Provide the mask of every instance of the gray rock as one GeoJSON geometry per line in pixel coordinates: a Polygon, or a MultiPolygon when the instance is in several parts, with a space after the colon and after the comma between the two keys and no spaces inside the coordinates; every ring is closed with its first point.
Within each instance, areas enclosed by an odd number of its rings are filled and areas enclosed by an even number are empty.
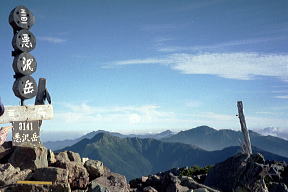
{"type": "Polygon", "coordinates": [[[116,173],[112,173],[112,172],[108,175],[107,175],[99,177],[92,181],[106,188],[110,191],[108,192],[129,192],[129,187],[126,180],[125,176],[116,173]]]}
{"type": "Polygon", "coordinates": [[[25,184],[11,184],[13,185],[4,186],[6,187],[1,187],[0,190],[2,192],[52,192],[71,192],[71,190],[68,184],[47,185],[43,185],[25,184]]]}
{"type": "Polygon", "coordinates": [[[88,188],[88,192],[109,192],[109,191],[106,187],[102,186],[95,181],[92,181],[88,188]]]}
{"type": "Polygon", "coordinates": [[[67,151],[67,154],[70,161],[75,161],[73,162],[81,163],[82,162],[81,158],[79,154],[71,151],[67,151]]]}
{"type": "Polygon", "coordinates": [[[206,186],[195,181],[193,178],[185,176],[181,176],[180,178],[181,182],[181,185],[184,186],[188,187],[190,189],[195,189],[195,190],[200,188],[201,189],[205,189],[209,192],[219,192],[219,191],[212,188],[208,186],[206,186]]]}
{"type": "Polygon", "coordinates": [[[47,167],[45,168],[39,168],[35,170],[31,177],[33,180],[40,181],[50,181],[54,183],[68,183],[68,171],[67,169],[63,169],[54,167],[47,167]]]}
{"type": "Polygon", "coordinates": [[[9,142],[5,142],[1,145],[0,146],[0,163],[4,164],[5,162],[6,164],[9,157],[12,153],[13,151],[12,147],[12,143],[10,140],[9,142]]]}
{"type": "Polygon", "coordinates": [[[269,190],[269,192],[288,192],[288,190],[287,186],[283,183],[270,183],[268,188],[269,190]]]}
{"type": "Polygon", "coordinates": [[[143,192],[159,192],[157,190],[150,186],[146,187],[143,189],[143,192]]]}
{"type": "Polygon", "coordinates": [[[50,165],[56,162],[56,160],[55,155],[53,151],[49,149],[48,152],[47,156],[48,164],[49,165],[50,165]]]}
{"type": "Polygon", "coordinates": [[[65,152],[61,152],[55,155],[56,161],[65,162],[69,162],[70,160],[68,156],[67,151],[63,151],[65,152]]]}
{"type": "Polygon", "coordinates": [[[245,154],[240,153],[228,159],[223,162],[217,164],[209,171],[204,183],[206,185],[218,189],[222,191],[239,191],[244,190],[242,191],[265,192],[269,192],[265,184],[264,179],[265,176],[268,175],[268,166],[260,164],[256,162],[263,162],[263,156],[259,154],[254,154],[249,157],[245,154]]]}
{"type": "Polygon", "coordinates": [[[44,146],[40,145],[38,146],[14,146],[13,149],[14,150],[11,156],[8,160],[8,162],[12,164],[15,167],[20,167],[20,169],[35,169],[44,167],[48,167],[47,154],[47,150],[44,146]]]}
{"type": "Polygon", "coordinates": [[[200,188],[193,190],[193,192],[209,192],[207,189],[203,188],[200,188]]]}
{"type": "Polygon", "coordinates": [[[15,168],[9,163],[5,164],[0,164],[0,170],[1,174],[0,175],[0,186],[2,186],[11,184],[16,183],[16,181],[22,180],[26,180],[28,176],[32,171],[28,169],[22,170],[21,172],[20,168],[15,168]]]}
{"type": "Polygon", "coordinates": [[[68,181],[70,185],[71,189],[85,189],[89,183],[89,176],[87,171],[84,166],[83,166],[81,162],[80,163],[74,162],[65,162],[65,167],[68,171],[68,181]]]}
{"type": "Polygon", "coordinates": [[[104,167],[102,162],[101,161],[93,160],[87,160],[84,164],[84,166],[87,170],[88,171],[90,180],[94,180],[94,179],[103,175],[104,173],[104,167]]]}

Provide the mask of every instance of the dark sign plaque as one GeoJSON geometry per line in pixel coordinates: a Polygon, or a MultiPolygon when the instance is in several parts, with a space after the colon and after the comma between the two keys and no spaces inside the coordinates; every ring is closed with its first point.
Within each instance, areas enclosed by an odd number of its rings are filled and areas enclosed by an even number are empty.
{"type": "Polygon", "coordinates": [[[9,22],[10,24],[13,28],[18,30],[23,29],[30,29],[33,24],[34,24],[35,20],[35,19],[31,11],[25,7],[23,6],[18,6],[12,10],[9,16],[9,22]]]}
{"type": "Polygon", "coordinates": [[[37,95],[37,86],[36,82],[33,77],[29,76],[23,76],[23,77],[16,79],[16,80],[13,85],[13,91],[16,97],[17,97],[21,99],[28,99],[32,98],[37,95]]]}
{"type": "Polygon", "coordinates": [[[22,53],[16,57],[14,58],[13,65],[14,72],[18,75],[30,75],[36,71],[37,67],[37,63],[35,59],[30,53],[24,53],[26,52],[22,53]]]}
{"type": "Polygon", "coordinates": [[[12,45],[14,49],[20,51],[25,52],[29,52],[33,50],[35,48],[36,44],[36,39],[32,32],[29,31],[25,29],[21,30],[15,34],[12,40],[12,45]]]}
{"type": "Polygon", "coordinates": [[[12,138],[12,145],[15,146],[19,146],[24,144],[28,144],[39,145],[40,143],[40,134],[39,121],[15,121],[14,123],[13,121],[12,138]]]}

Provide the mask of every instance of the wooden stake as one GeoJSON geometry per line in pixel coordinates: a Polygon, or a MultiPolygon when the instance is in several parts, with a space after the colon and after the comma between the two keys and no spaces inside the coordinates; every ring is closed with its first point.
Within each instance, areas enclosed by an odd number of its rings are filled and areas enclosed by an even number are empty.
{"type": "Polygon", "coordinates": [[[238,101],[237,103],[238,111],[238,116],[240,121],[241,129],[242,132],[244,137],[243,150],[249,157],[252,153],[252,149],[250,139],[249,133],[246,125],[245,117],[243,111],[243,106],[242,101],[238,101]]]}

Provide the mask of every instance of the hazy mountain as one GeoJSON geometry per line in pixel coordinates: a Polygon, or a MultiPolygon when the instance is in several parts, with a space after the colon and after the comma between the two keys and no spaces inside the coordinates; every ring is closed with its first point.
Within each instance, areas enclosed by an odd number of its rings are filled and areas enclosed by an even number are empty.
{"type": "MultiPolygon", "coordinates": [[[[149,138],[144,139],[136,138],[121,138],[113,136],[107,133],[99,133],[90,139],[86,138],[71,146],[58,151],[70,150],[79,153],[81,157],[85,157],[102,161],[113,171],[124,175],[129,179],[139,177],[143,175],[147,175],[158,172],[163,171],[176,167],[182,167],[196,165],[202,166],[209,165],[222,161],[240,151],[240,147],[230,147],[222,150],[214,151],[206,151],[198,147],[180,143],[169,143],[149,138]]],[[[255,151],[261,151],[266,159],[283,160],[288,161],[288,159],[271,153],[262,151],[254,148],[255,151]]]]}
{"type": "Polygon", "coordinates": [[[267,127],[263,129],[259,129],[255,130],[254,131],[262,135],[269,135],[278,137],[288,140],[288,134],[287,130],[286,132],[280,129],[281,128],[271,127],[267,127]]]}
{"type": "MultiPolygon", "coordinates": [[[[196,145],[206,150],[211,150],[209,151],[218,150],[231,146],[239,146],[242,140],[243,136],[242,131],[226,130],[228,129],[218,130],[214,129],[207,126],[201,126],[188,130],[179,132],[179,133],[167,138],[162,139],[163,141],[170,142],[178,142],[187,144],[196,145]]],[[[288,141],[277,137],[271,136],[264,136],[252,131],[249,131],[250,136],[252,145],[256,147],[272,153],[287,157],[288,157],[288,141]]]]}
{"type": "Polygon", "coordinates": [[[48,141],[43,143],[45,147],[46,147],[52,150],[57,150],[65,147],[70,146],[76,143],[85,138],[90,139],[99,133],[108,133],[111,135],[116,136],[122,138],[130,137],[147,138],[161,139],[174,135],[174,134],[172,131],[168,130],[165,131],[160,133],[152,134],[133,134],[125,135],[115,132],[110,132],[102,130],[97,130],[99,131],[94,131],[84,135],[78,138],[74,139],[70,139],[55,141],[48,141]]]}

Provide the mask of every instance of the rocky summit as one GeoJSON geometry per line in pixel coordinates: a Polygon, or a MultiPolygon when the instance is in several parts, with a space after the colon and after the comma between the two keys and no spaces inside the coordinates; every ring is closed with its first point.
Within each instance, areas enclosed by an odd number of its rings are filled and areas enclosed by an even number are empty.
{"type": "Polygon", "coordinates": [[[177,168],[161,173],[159,173],[145,177],[138,178],[130,181],[130,190],[136,192],[288,192],[288,167],[286,163],[267,160],[259,153],[254,154],[249,157],[245,154],[239,153],[218,164],[216,164],[212,167],[203,168],[195,167],[177,168]]]}
{"type": "Polygon", "coordinates": [[[277,161],[265,160],[261,154],[257,153],[250,156],[240,153],[233,156],[220,163],[202,168],[198,167],[175,168],[168,171],[155,174],[131,180],[128,185],[125,176],[112,172],[100,161],[85,158],[81,158],[79,154],[71,151],[66,151],[55,153],[41,145],[37,146],[12,146],[12,142],[5,142],[0,148],[0,192],[233,192],[288,192],[288,167],[286,163],[277,161]],[[31,182],[42,181],[50,182],[53,184],[43,184],[27,183],[27,181],[31,182]]]}
{"type": "Polygon", "coordinates": [[[71,151],[66,151],[55,154],[50,150],[41,145],[37,146],[12,146],[12,142],[5,142],[0,148],[0,191],[3,192],[70,192],[129,192],[129,186],[124,176],[111,172],[108,168],[104,166],[102,162],[85,158],[81,158],[79,154],[71,151]],[[41,181],[52,182],[52,184],[30,184],[16,183],[20,181],[41,181]]]}

